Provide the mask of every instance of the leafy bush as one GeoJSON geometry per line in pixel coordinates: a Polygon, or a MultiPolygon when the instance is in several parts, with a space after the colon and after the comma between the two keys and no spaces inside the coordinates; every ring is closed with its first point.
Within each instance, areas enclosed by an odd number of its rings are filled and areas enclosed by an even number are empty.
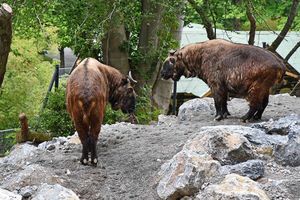
{"type": "Polygon", "coordinates": [[[60,87],[54,92],[50,92],[48,98],[48,102],[45,108],[41,112],[39,116],[37,116],[33,122],[33,127],[34,129],[39,131],[50,132],[53,137],[62,136],[66,136],[70,135],[74,133],[74,127],[69,115],[66,110],[65,97],[65,89],[64,87],[60,87]]]}
{"type": "Polygon", "coordinates": [[[37,53],[39,50],[34,40],[27,40],[14,37],[12,45],[12,50],[9,56],[7,67],[7,70],[2,87],[0,90],[0,130],[5,129],[15,128],[19,127],[18,115],[22,112],[26,113],[27,117],[29,119],[36,115],[39,111],[42,100],[45,96],[54,68],[50,62],[44,60],[44,57],[37,53]]]}
{"type": "Polygon", "coordinates": [[[136,111],[135,110],[136,116],[140,124],[148,124],[152,121],[157,121],[158,119],[158,115],[161,114],[161,110],[157,109],[156,107],[152,106],[151,97],[151,88],[147,86],[146,86],[141,89],[140,94],[137,98],[136,111]]]}
{"type": "Polygon", "coordinates": [[[0,144],[0,157],[5,156],[9,153],[9,151],[14,144],[16,143],[15,139],[16,131],[18,130],[12,130],[11,132],[3,133],[0,135],[0,138],[1,136],[0,140],[2,140],[0,144]]]}
{"type": "MultiPolygon", "coordinates": [[[[140,94],[137,98],[136,109],[135,113],[138,120],[139,124],[148,124],[152,121],[157,121],[158,115],[162,113],[161,112],[160,110],[152,106],[151,101],[151,95],[150,91],[151,91],[150,87],[146,86],[141,89],[140,94]]],[[[122,113],[120,110],[116,111],[112,110],[110,106],[107,106],[105,115],[104,124],[112,124],[116,122],[124,121],[128,121],[128,116],[122,113]]]]}
{"type": "Polygon", "coordinates": [[[103,124],[113,124],[117,122],[124,121],[126,120],[126,115],[119,110],[116,110],[118,111],[112,109],[110,105],[111,104],[107,104],[105,112],[104,121],[103,119],[103,124]]]}

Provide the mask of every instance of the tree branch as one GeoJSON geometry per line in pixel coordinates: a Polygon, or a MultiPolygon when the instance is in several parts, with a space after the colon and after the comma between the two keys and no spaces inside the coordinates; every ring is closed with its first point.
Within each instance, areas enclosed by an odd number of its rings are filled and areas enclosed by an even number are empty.
{"type": "Polygon", "coordinates": [[[293,0],[293,3],[290,10],[290,13],[284,27],[278,36],[273,42],[269,48],[267,49],[274,52],[278,47],[281,43],[284,38],[288,32],[292,24],[297,13],[298,8],[299,0],[293,0]]]}
{"type": "Polygon", "coordinates": [[[300,40],[287,55],[284,60],[287,61],[290,59],[290,58],[296,51],[300,46],[300,40]]]}
{"type": "Polygon", "coordinates": [[[252,0],[248,0],[246,3],[246,5],[247,11],[246,9],[247,18],[249,19],[250,23],[249,39],[248,42],[249,45],[254,45],[256,26],[256,20],[253,14],[253,5],[251,1],[252,0]]]}
{"type": "Polygon", "coordinates": [[[202,20],[202,22],[206,30],[208,39],[210,39],[211,40],[216,38],[216,33],[214,32],[212,24],[210,20],[206,14],[205,13],[205,9],[197,5],[197,3],[193,0],[188,0],[188,1],[195,10],[200,16],[202,20]]]}

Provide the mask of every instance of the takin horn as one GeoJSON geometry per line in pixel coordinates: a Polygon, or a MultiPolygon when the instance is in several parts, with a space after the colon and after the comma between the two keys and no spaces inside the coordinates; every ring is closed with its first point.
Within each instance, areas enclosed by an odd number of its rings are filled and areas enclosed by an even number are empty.
{"type": "Polygon", "coordinates": [[[171,56],[175,56],[174,55],[176,51],[177,50],[171,49],[169,52],[170,57],[171,56]]]}
{"type": "Polygon", "coordinates": [[[128,76],[128,77],[130,81],[131,81],[135,83],[137,83],[137,81],[133,79],[131,72],[130,70],[128,76]]]}

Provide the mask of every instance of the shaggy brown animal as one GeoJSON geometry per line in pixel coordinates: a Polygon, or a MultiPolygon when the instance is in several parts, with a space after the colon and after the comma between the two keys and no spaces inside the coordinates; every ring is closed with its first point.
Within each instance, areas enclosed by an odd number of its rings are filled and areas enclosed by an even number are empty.
{"type": "Polygon", "coordinates": [[[171,78],[177,82],[183,74],[186,77],[197,77],[203,80],[211,89],[215,104],[216,112],[215,120],[220,120],[230,115],[227,109],[227,101],[228,93],[238,97],[245,97],[249,102],[249,110],[242,118],[243,121],[252,119],[256,120],[261,119],[262,114],[268,103],[269,93],[269,89],[276,83],[282,81],[285,70],[285,66],[281,60],[272,53],[264,49],[249,45],[232,43],[225,40],[217,39],[200,43],[192,44],[186,46],[174,52],[170,53],[163,65],[161,76],[165,79],[171,78]]]}
{"type": "Polygon", "coordinates": [[[133,114],[135,107],[136,95],[128,77],[122,74],[116,69],[103,64],[92,58],[87,58],[80,63],[71,74],[67,82],[66,97],[67,109],[74,123],[83,147],[82,152],[81,163],[85,165],[88,163],[88,154],[91,154],[91,165],[97,165],[97,156],[96,145],[103,120],[106,105],[109,101],[113,109],[120,109],[125,113],[133,114]]]}

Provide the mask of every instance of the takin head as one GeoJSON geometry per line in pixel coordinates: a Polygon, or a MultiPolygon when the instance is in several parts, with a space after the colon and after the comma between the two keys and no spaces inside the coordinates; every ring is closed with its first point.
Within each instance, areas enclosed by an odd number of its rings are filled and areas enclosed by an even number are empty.
{"type": "Polygon", "coordinates": [[[122,78],[121,82],[115,90],[113,97],[113,98],[110,99],[110,102],[113,110],[116,110],[121,109],[123,113],[127,113],[131,114],[134,113],[136,104],[136,94],[131,83],[132,82],[136,83],[137,82],[133,79],[132,79],[130,73],[128,77],[126,77],[122,78]]]}
{"type": "Polygon", "coordinates": [[[172,51],[170,51],[168,56],[164,62],[163,65],[161,72],[161,77],[166,80],[170,78],[171,78],[175,81],[178,81],[182,75],[183,75],[184,71],[183,65],[181,60],[182,54],[183,53],[172,51]]]}

